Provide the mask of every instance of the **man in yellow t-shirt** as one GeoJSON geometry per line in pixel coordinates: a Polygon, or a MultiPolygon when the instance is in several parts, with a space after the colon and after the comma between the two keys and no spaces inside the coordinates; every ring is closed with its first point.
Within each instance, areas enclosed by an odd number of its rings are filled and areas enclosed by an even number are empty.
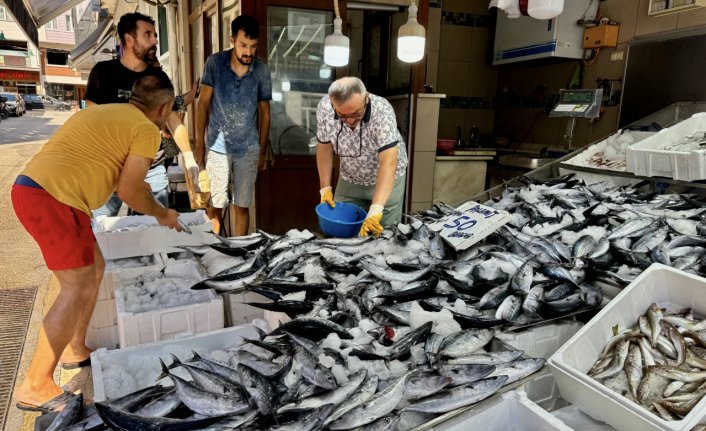
{"type": "Polygon", "coordinates": [[[143,181],[160,144],[160,128],[164,126],[174,100],[174,90],[166,74],[160,71],[143,77],[135,83],[129,103],[104,105],[76,113],[59,129],[30,161],[13,186],[11,196],[16,215],[25,228],[39,245],[48,268],[53,271],[60,284],[59,294],[43,321],[34,355],[24,380],[16,391],[17,407],[24,410],[47,412],[61,410],[73,394],[64,391],[53,381],[53,373],[59,360],[64,365],[86,363],[91,351],[85,344],[86,331],[95,303],[105,264],[91,228],[91,210],[100,207],[116,189],[118,194],[128,205],[141,213],[154,216],[161,225],[179,230],[176,211],[166,209],[153,199],[150,187],[143,181]]]}

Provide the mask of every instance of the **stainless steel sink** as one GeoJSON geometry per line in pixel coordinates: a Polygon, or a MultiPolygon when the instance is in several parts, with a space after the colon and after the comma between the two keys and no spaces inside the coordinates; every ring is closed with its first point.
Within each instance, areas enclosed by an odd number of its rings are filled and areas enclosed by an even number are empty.
{"type": "Polygon", "coordinates": [[[499,156],[498,161],[499,165],[514,167],[533,170],[557,159],[554,158],[536,155],[509,154],[511,155],[503,155],[499,156]]]}

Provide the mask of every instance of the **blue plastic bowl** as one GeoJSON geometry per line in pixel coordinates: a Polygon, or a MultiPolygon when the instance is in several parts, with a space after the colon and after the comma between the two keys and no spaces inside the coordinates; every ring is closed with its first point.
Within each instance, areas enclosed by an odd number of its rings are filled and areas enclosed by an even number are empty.
{"type": "Polygon", "coordinates": [[[354,205],[342,202],[336,202],[335,208],[331,208],[327,203],[322,203],[316,206],[315,210],[319,220],[319,224],[321,229],[326,236],[341,238],[350,238],[358,235],[361,227],[367,215],[365,211],[354,205]]]}

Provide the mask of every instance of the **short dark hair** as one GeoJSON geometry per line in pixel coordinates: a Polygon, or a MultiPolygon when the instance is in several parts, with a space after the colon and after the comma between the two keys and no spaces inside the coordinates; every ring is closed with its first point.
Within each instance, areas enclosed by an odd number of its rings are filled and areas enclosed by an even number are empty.
{"type": "Polygon", "coordinates": [[[231,24],[231,33],[233,37],[236,37],[239,31],[243,30],[245,36],[251,39],[258,39],[259,35],[259,26],[255,18],[251,16],[247,15],[240,15],[233,20],[231,24]]]}
{"type": "Polygon", "coordinates": [[[124,48],[126,43],[125,39],[125,35],[129,33],[134,38],[136,37],[136,33],[139,21],[145,21],[155,26],[155,21],[151,17],[138,12],[128,13],[121,16],[117,28],[117,33],[124,48]]]}
{"type": "Polygon", "coordinates": [[[155,109],[163,104],[168,103],[174,98],[174,88],[168,76],[160,69],[150,69],[149,73],[138,79],[133,85],[130,100],[141,104],[145,106],[149,109],[155,109]]]}

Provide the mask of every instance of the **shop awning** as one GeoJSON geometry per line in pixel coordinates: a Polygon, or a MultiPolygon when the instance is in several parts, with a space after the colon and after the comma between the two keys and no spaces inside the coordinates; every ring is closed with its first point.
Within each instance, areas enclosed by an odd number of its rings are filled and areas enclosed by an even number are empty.
{"type": "Polygon", "coordinates": [[[82,57],[93,54],[93,50],[98,47],[112,28],[112,19],[108,18],[102,18],[98,23],[96,29],[83,40],[70,54],[70,63],[75,66],[82,61],[82,57]]]}
{"type": "Polygon", "coordinates": [[[48,75],[44,75],[44,80],[49,83],[63,84],[78,85],[86,85],[86,81],[80,76],[70,76],[48,75]]]}
{"type": "Polygon", "coordinates": [[[61,15],[75,6],[83,2],[85,0],[15,0],[4,3],[8,6],[11,13],[30,41],[36,46],[38,46],[38,33],[37,28],[47,23],[53,19],[61,15]]]}

